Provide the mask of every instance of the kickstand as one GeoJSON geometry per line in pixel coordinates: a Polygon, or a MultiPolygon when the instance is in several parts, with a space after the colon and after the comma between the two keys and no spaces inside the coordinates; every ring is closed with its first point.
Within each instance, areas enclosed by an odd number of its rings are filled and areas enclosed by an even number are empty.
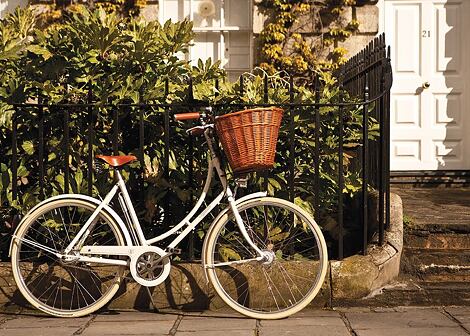
{"type": "Polygon", "coordinates": [[[149,287],[145,286],[146,289],[150,299],[150,301],[152,305],[154,311],[158,311],[158,309],[154,302],[152,294],[149,287]]]}

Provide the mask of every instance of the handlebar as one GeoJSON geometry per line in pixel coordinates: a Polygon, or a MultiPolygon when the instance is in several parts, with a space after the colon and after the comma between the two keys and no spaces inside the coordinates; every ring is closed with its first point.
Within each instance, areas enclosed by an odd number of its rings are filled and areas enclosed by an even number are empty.
{"type": "Polygon", "coordinates": [[[176,121],[191,120],[196,120],[200,118],[201,114],[198,112],[190,112],[188,113],[184,113],[176,114],[175,113],[174,118],[176,121]]]}
{"type": "Polygon", "coordinates": [[[207,128],[213,128],[214,125],[211,123],[207,123],[212,120],[212,107],[203,108],[201,112],[188,112],[184,113],[174,114],[174,118],[176,121],[195,120],[201,120],[201,125],[189,129],[185,132],[194,136],[205,134],[204,133],[207,128]]]}

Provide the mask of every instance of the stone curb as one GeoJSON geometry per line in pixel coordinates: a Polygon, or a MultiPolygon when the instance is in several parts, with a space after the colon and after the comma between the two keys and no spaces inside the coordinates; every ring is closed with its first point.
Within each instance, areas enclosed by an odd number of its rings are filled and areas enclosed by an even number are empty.
{"type": "Polygon", "coordinates": [[[400,268],[400,263],[403,246],[403,211],[402,200],[397,194],[391,193],[390,196],[391,205],[390,214],[390,227],[385,233],[383,247],[377,244],[369,245],[367,255],[355,255],[344,259],[340,261],[330,261],[332,298],[332,306],[340,306],[342,301],[347,300],[361,299],[381,288],[398,276],[400,268]]]}
{"type": "MultiPolygon", "coordinates": [[[[385,244],[381,247],[377,245],[369,246],[368,255],[355,255],[339,261],[330,261],[327,276],[321,290],[312,303],[312,307],[328,307],[341,305],[341,301],[359,299],[367,296],[375,290],[384,286],[399,274],[400,259],[403,245],[402,204],[400,197],[395,194],[391,194],[391,224],[389,229],[385,234],[385,244]]],[[[187,311],[206,309],[215,310],[226,309],[225,305],[216,294],[211,286],[206,283],[205,277],[201,263],[175,263],[166,281],[158,287],[148,289],[139,285],[132,281],[124,281],[114,300],[110,303],[109,308],[118,309],[165,309],[169,308],[187,311]]],[[[10,263],[0,263],[0,311],[8,310],[25,304],[21,294],[17,290],[10,271],[10,263]]],[[[297,273],[304,273],[300,266],[297,273]]]]}

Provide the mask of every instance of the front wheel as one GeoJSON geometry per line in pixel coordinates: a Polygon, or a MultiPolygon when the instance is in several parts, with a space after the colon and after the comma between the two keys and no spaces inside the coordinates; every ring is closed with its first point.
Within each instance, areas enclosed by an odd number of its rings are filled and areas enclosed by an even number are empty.
{"type": "Polygon", "coordinates": [[[277,319],[286,317],[299,311],[308,305],[321,289],[327,270],[327,247],[320,229],[311,216],[293,203],[278,198],[264,197],[244,202],[237,207],[251,240],[265,253],[265,259],[256,262],[257,254],[243,237],[230,210],[215,223],[208,236],[204,256],[208,276],[216,291],[226,304],[237,311],[252,318],[267,319],[277,319]]]}

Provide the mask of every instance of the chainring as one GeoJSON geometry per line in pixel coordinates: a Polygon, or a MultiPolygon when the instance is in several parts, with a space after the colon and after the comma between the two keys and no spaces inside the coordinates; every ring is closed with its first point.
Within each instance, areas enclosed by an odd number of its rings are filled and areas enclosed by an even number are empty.
{"type": "Polygon", "coordinates": [[[171,266],[170,260],[166,255],[167,253],[163,250],[154,246],[147,246],[145,247],[141,247],[131,254],[130,270],[132,276],[136,282],[144,286],[149,287],[159,286],[169,275],[171,266]]]}

